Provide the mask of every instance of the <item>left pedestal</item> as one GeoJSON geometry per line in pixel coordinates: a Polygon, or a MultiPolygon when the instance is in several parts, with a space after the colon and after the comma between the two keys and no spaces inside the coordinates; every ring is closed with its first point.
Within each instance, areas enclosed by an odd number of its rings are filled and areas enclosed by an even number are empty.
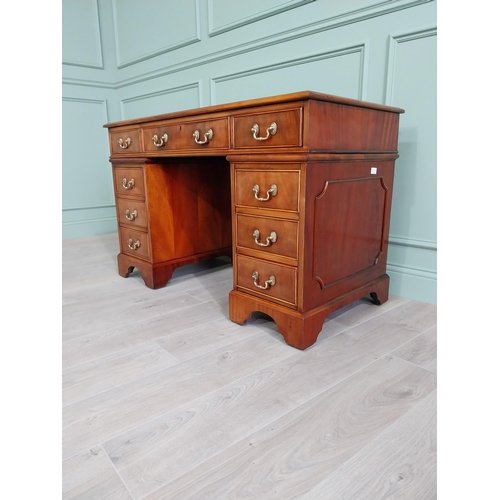
{"type": "Polygon", "coordinates": [[[143,160],[121,160],[113,163],[113,173],[120,246],[118,258],[118,271],[121,276],[126,277],[136,268],[140,273],[147,287],[155,289],[165,286],[177,267],[225,255],[231,258],[231,230],[229,178],[229,166],[224,158],[215,157],[195,159],[186,158],[161,161],[143,160]]]}

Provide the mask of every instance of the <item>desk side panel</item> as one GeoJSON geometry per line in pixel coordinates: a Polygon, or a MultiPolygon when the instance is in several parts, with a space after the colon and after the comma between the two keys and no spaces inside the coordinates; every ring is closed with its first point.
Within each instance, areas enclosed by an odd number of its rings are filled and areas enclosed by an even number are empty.
{"type": "Polygon", "coordinates": [[[304,311],[310,310],[337,298],[384,276],[386,272],[388,238],[393,181],[394,161],[360,161],[356,162],[311,163],[307,165],[307,194],[305,220],[305,235],[303,277],[303,297],[304,311]]]}

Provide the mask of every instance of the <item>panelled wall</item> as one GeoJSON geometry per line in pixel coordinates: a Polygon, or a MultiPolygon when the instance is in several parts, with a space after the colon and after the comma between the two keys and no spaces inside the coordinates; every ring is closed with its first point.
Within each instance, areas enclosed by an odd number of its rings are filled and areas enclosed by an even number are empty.
{"type": "Polygon", "coordinates": [[[312,90],[401,107],[407,111],[401,118],[399,150],[401,157],[397,160],[391,225],[388,271],[391,277],[391,293],[434,303],[436,298],[436,2],[431,0],[345,0],[63,0],[63,238],[69,238],[117,231],[106,130],[101,125],[108,122],[302,90],[312,90]]]}

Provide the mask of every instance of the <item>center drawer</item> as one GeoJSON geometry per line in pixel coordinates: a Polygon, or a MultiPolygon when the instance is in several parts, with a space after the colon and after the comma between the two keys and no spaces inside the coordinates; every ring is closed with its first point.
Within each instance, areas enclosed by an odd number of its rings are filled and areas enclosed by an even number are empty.
{"type": "Polygon", "coordinates": [[[160,152],[163,150],[174,150],[178,151],[187,150],[200,150],[220,148],[225,149],[229,149],[229,127],[227,118],[193,122],[185,122],[174,124],[167,124],[162,126],[148,127],[143,128],[142,132],[144,148],[146,152],[160,152]]]}

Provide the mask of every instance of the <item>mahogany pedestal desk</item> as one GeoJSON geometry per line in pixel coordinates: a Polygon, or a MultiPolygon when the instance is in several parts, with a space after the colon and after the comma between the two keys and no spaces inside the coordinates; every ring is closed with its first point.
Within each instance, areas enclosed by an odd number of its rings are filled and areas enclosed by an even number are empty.
{"type": "Polygon", "coordinates": [[[146,285],[154,289],[165,286],[177,267],[222,255],[232,257],[234,284],[229,294],[229,319],[242,325],[254,310],[262,312],[273,318],[286,343],[303,350],[315,342],[325,319],[330,313],[368,294],[377,305],[388,300],[389,277],[386,273],[388,238],[394,167],[397,154],[399,115],[403,109],[307,91],[226,104],[107,124],[109,135],[120,243],[118,273],[126,278],[135,267],[139,271],[146,285]]]}

